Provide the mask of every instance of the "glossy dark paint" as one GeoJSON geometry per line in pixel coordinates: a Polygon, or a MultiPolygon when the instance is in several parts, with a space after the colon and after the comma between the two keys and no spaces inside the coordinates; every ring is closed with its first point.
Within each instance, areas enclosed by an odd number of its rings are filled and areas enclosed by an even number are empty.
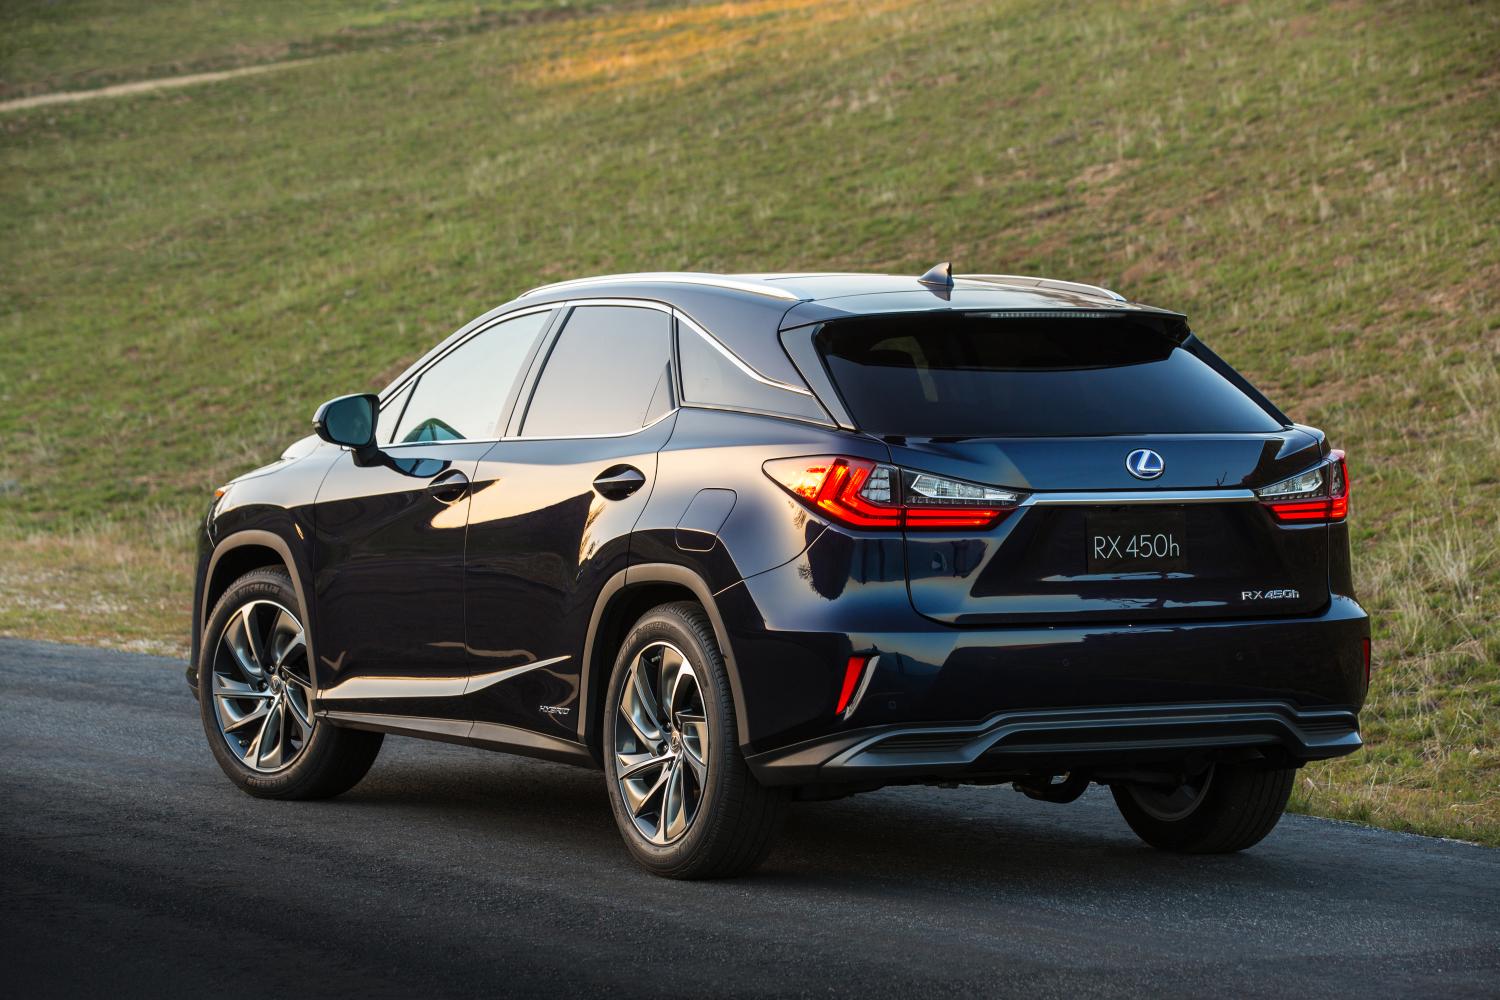
{"type": "MultiPolygon", "coordinates": [[[[400,462],[357,468],[348,452],[317,441],[300,442],[294,458],[232,482],[206,518],[195,586],[194,665],[202,645],[201,626],[240,549],[281,559],[300,588],[321,689],[357,677],[465,677],[551,659],[556,662],[462,697],[344,700],[336,709],[384,714],[402,732],[401,718],[456,720],[463,731],[414,733],[576,762],[597,760],[600,703],[613,656],[606,632],[634,594],[693,597],[707,608],[728,660],[742,746],[765,780],[787,780],[775,758],[792,746],[805,755],[880,726],[973,723],[1011,710],[1211,702],[1278,702],[1299,710],[1357,711],[1365,696],[1360,641],[1369,635],[1368,620],[1354,599],[1346,525],[1293,527],[1272,524],[1257,502],[1229,504],[1222,516],[1275,545],[1301,531],[1321,538],[1289,559],[1315,606],[1202,610],[1205,621],[1161,607],[1153,618],[1109,621],[1096,604],[1139,598],[1140,581],[1090,580],[1091,593],[1053,592],[1042,612],[1017,616],[1011,591],[985,574],[1009,541],[1058,532],[1077,511],[1028,508],[986,534],[954,537],[864,533],[830,525],[791,498],[761,471],[768,459],[840,453],[1031,491],[1202,489],[1263,485],[1313,464],[1329,448],[1320,431],[1292,426],[1277,434],[1224,437],[1141,436],[1069,440],[1066,450],[1036,438],[953,443],[874,439],[852,430],[763,415],[686,406],[648,428],[615,438],[450,442],[387,449],[400,462]],[[832,715],[844,664],[850,653],[878,654],[877,671],[853,719],[832,715]],[[1146,485],[1128,477],[1122,459],[1136,446],[1152,446],[1169,457],[1164,479],[1146,485]],[[629,496],[609,500],[592,482],[620,465],[640,471],[643,485],[629,496]],[[432,480],[457,470],[472,482],[457,499],[433,497],[432,480]],[[1308,576],[1325,565],[1321,589],[1308,576]]],[[[665,302],[692,316],[765,376],[822,389],[827,380],[787,354],[775,332],[795,306],[809,323],[850,311],[850,300],[800,305],[740,292],[649,284],[539,294],[483,316],[444,343],[455,343],[513,309],[594,296],[665,302]]],[[[1023,294],[1051,307],[1086,305],[1078,296],[1029,290],[1023,294]]],[[[518,414],[537,376],[535,365],[507,403],[518,414]]],[[[936,308],[958,308],[981,292],[960,289],[949,302],[924,293],[936,308]]],[[[848,781],[852,776],[823,771],[796,780],[848,781]]],[[[884,309],[878,289],[858,309],[884,309]]]]}
{"type": "Polygon", "coordinates": [[[317,683],[320,691],[355,677],[384,676],[423,677],[467,677],[472,665],[465,649],[464,587],[466,530],[471,499],[468,489],[442,490],[457,475],[473,480],[476,464],[490,446],[473,441],[393,447],[393,464],[358,467],[350,454],[337,459],[318,492],[313,551],[314,601],[320,613],[317,683]]]}
{"type": "Polygon", "coordinates": [[[657,476],[658,451],[671,436],[675,413],[645,429],[622,437],[506,440],[496,443],[479,463],[468,531],[468,562],[463,603],[468,618],[468,655],[475,671],[495,670],[567,656],[567,662],[529,672],[479,692],[472,700],[472,718],[540,730],[559,737],[577,738],[580,663],[595,599],[605,581],[628,565],[632,531],[651,497],[657,476]],[[629,495],[610,500],[592,486],[595,479],[621,465],[641,472],[645,484],[629,495]],[[542,705],[567,712],[542,712],[542,705]]]}

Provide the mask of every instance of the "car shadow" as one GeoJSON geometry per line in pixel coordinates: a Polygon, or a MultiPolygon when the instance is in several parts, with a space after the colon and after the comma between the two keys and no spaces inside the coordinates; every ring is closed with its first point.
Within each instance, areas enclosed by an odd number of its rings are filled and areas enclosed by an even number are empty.
{"type": "MultiPolygon", "coordinates": [[[[771,855],[751,880],[804,893],[822,888],[856,892],[898,881],[906,894],[923,890],[941,894],[961,884],[966,893],[988,889],[1058,896],[1150,887],[1191,893],[1206,886],[1270,890],[1316,888],[1317,883],[1338,877],[1325,862],[1334,851],[1301,831],[1288,834],[1298,841],[1296,853],[1265,847],[1227,856],[1194,856],[1160,853],[1139,842],[1120,818],[1106,790],[1095,788],[1074,804],[1060,805],[1032,801],[1005,786],[948,788],[896,787],[833,801],[794,803],[771,855]]],[[[509,838],[523,838],[529,846],[604,865],[627,866],[600,772],[451,747],[439,748],[445,760],[433,760],[429,746],[423,752],[380,763],[365,782],[336,802],[374,822],[385,811],[398,810],[405,825],[416,821],[434,837],[456,828],[486,836],[499,854],[509,838]]]]}

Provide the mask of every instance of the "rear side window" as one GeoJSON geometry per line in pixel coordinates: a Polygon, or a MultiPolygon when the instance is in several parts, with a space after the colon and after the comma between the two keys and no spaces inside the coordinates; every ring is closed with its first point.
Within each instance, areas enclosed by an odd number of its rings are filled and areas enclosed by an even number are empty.
{"type": "Polygon", "coordinates": [[[690,326],[679,323],[678,351],[682,372],[684,402],[792,416],[827,423],[828,417],[812,397],[759,381],[737,365],[722,351],[690,326]]]}
{"type": "Polygon", "coordinates": [[[542,311],[495,324],[457,347],[425,370],[420,376],[401,415],[391,443],[409,443],[465,439],[486,440],[499,437],[501,413],[520,374],[520,368],[552,313],[542,311]]]}
{"type": "Polygon", "coordinates": [[[827,324],[815,338],[832,378],[857,424],[871,434],[922,437],[1069,436],[1159,433],[1237,433],[1278,431],[1282,426],[1257,403],[1151,323],[1102,312],[1099,318],[963,314],[889,316],[827,324]]]}
{"type": "Polygon", "coordinates": [[[671,319],[668,314],[653,309],[609,306],[582,306],[573,310],[547,358],[520,433],[526,437],[583,436],[628,433],[671,411],[670,360],[671,319]]]}

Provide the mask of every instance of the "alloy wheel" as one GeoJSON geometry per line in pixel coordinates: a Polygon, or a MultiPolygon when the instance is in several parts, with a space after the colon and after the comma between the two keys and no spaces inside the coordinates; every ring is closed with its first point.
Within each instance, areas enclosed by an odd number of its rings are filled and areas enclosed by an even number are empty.
{"type": "Polygon", "coordinates": [[[618,697],[614,745],[616,781],[626,809],[640,835],[652,844],[665,845],[680,839],[690,828],[701,806],[707,783],[709,732],[701,681],[695,667],[678,648],[667,642],[654,642],[643,649],[632,661],[618,697]]]}
{"type": "Polygon", "coordinates": [[[1173,822],[1184,819],[1193,813],[1203,800],[1212,784],[1215,768],[1211,766],[1179,785],[1171,788],[1136,783],[1128,786],[1129,793],[1137,805],[1152,818],[1164,822],[1173,822]]]}
{"type": "Polygon", "coordinates": [[[272,600],[254,600],[237,609],[223,628],[215,651],[211,681],[214,716],[226,744],[241,762],[257,772],[270,773],[288,768],[306,748],[316,724],[312,709],[313,691],[304,627],[291,611],[272,600]]]}

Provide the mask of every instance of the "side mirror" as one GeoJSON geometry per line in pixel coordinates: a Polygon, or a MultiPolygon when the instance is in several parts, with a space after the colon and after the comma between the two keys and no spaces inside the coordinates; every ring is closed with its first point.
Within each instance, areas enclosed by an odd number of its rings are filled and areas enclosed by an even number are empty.
{"type": "Polygon", "coordinates": [[[316,435],[322,440],[353,449],[356,464],[370,464],[378,458],[379,451],[376,445],[376,432],[379,398],[372,394],[354,394],[336,398],[321,405],[315,413],[313,421],[316,435]]]}

